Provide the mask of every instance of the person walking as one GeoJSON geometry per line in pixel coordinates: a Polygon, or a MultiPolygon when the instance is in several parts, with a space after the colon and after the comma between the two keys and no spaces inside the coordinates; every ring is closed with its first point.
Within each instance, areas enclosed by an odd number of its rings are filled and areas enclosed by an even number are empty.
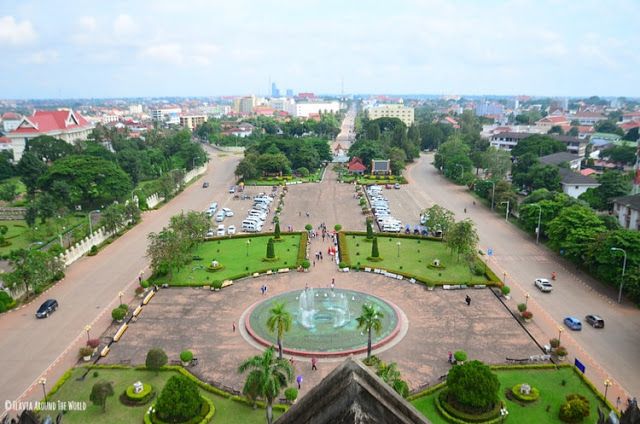
{"type": "Polygon", "coordinates": [[[317,370],[317,359],[314,357],[312,357],[311,360],[312,370],[317,370]]]}
{"type": "Polygon", "coordinates": [[[452,363],[452,353],[450,350],[448,353],[448,362],[451,363],[452,363]]]}
{"type": "Polygon", "coordinates": [[[236,324],[234,320],[232,323],[232,332],[236,333],[235,332],[236,330],[236,324]]]}
{"type": "Polygon", "coordinates": [[[301,385],[303,381],[303,377],[302,375],[298,375],[296,378],[297,385],[299,390],[301,389],[301,385]]]}
{"type": "Polygon", "coordinates": [[[465,302],[467,303],[467,306],[470,306],[471,300],[470,296],[468,294],[465,298],[465,302]]]}

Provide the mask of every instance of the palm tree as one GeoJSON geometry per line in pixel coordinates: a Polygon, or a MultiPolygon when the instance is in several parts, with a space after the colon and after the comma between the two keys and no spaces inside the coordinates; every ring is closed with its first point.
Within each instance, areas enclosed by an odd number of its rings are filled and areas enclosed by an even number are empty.
{"type": "Polygon", "coordinates": [[[363,329],[368,332],[367,359],[371,359],[372,330],[375,330],[378,335],[382,328],[382,324],[381,319],[384,318],[384,314],[375,307],[367,304],[362,304],[362,314],[358,317],[356,319],[358,323],[358,329],[363,329]]]}
{"type": "Polygon", "coordinates": [[[253,400],[258,397],[262,397],[266,400],[267,406],[266,413],[267,423],[272,424],[273,420],[273,412],[272,408],[274,399],[278,397],[280,392],[287,384],[293,380],[293,370],[291,364],[287,360],[275,357],[274,347],[272,345],[261,354],[250,358],[241,364],[238,369],[239,374],[249,370],[243,390],[243,393],[253,400]]]}
{"type": "Polygon", "coordinates": [[[269,311],[270,315],[267,321],[267,326],[270,332],[272,333],[276,332],[277,336],[277,342],[279,353],[279,359],[283,359],[283,353],[282,340],[285,332],[289,331],[292,321],[292,316],[285,308],[285,303],[276,303],[269,311]]]}

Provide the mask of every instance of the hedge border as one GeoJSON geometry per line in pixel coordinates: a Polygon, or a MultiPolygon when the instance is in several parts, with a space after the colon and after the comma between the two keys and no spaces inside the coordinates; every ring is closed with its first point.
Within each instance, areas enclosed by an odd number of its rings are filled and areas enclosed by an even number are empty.
{"type": "MultiPolygon", "coordinates": [[[[439,396],[435,396],[434,401],[436,408],[443,418],[450,423],[455,424],[470,424],[470,422],[451,416],[445,409],[442,405],[439,399],[439,396]]],[[[495,424],[499,423],[502,417],[498,417],[490,420],[484,421],[480,421],[473,424],[495,424]]]]}
{"type": "MultiPolygon", "coordinates": [[[[209,406],[209,412],[204,416],[202,420],[199,421],[198,424],[206,424],[210,422],[215,414],[215,406],[212,400],[204,396],[200,396],[209,406]]],[[[157,424],[151,418],[150,410],[154,407],[148,409],[145,413],[144,418],[144,424],[157,424]]]]}
{"type": "Polygon", "coordinates": [[[66,382],[69,378],[71,378],[73,372],[73,368],[67,370],[58,380],[50,390],[47,395],[48,399],[49,398],[59,391],[59,390],[66,382]]]}

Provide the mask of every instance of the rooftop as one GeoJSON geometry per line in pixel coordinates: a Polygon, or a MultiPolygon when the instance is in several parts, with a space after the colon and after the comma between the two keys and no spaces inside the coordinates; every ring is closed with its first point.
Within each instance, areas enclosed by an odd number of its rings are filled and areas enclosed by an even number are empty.
{"type": "Polygon", "coordinates": [[[559,172],[561,177],[561,184],[566,185],[579,185],[596,187],[600,185],[596,180],[592,178],[570,170],[565,168],[559,168],[559,172]]]}
{"type": "Polygon", "coordinates": [[[619,197],[612,199],[615,203],[620,204],[618,205],[628,206],[633,209],[640,210],[640,194],[634,194],[636,195],[631,195],[619,197]]]}
{"type": "Polygon", "coordinates": [[[579,160],[580,158],[579,156],[566,152],[559,152],[548,155],[539,158],[540,163],[547,165],[559,165],[566,162],[571,162],[575,160],[579,160]]]}

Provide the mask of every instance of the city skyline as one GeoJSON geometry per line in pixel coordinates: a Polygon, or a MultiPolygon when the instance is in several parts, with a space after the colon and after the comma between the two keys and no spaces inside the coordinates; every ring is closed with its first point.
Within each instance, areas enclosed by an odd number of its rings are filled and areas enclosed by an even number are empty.
{"type": "Polygon", "coordinates": [[[268,94],[274,81],[283,93],[287,87],[297,91],[340,94],[344,79],[344,93],[432,94],[568,96],[640,96],[640,59],[632,49],[640,39],[633,20],[640,10],[640,3],[629,0],[619,0],[605,6],[594,1],[567,4],[553,0],[537,2],[524,0],[476,4],[468,1],[402,1],[392,6],[369,5],[365,8],[336,2],[252,2],[247,0],[214,5],[202,0],[176,2],[90,4],[69,1],[52,8],[43,1],[20,2],[9,0],[0,14],[0,47],[5,55],[0,67],[0,97],[20,99],[65,98],[180,97],[236,95],[248,93],[268,94]]]}

